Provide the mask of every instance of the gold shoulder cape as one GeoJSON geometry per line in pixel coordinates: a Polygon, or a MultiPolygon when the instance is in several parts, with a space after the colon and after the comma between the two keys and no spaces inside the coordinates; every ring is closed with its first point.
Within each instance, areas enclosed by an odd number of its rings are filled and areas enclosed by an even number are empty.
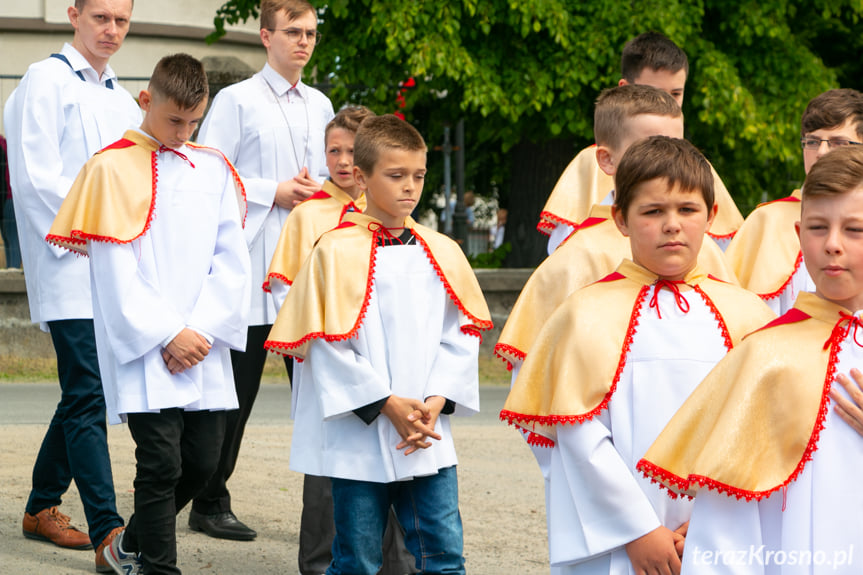
{"type": "MultiPolygon", "coordinates": [[[[379,221],[363,214],[350,212],[345,214],[341,226],[323,234],[307,260],[301,268],[265,343],[265,348],[281,354],[304,358],[311,340],[321,338],[331,341],[345,340],[354,336],[362,323],[373,285],[377,237],[386,233],[379,221]]],[[[451,300],[467,318],[468,323],[462,326],[462,331],[475,335],[492,327],[491,317],[479,284],[460,247],[447,237],[407,218],[405,226],[412,230],[444,285],[451,300]]]]}
{"type": "MultiPolygon", "coordinates": [[[[117,243],[128,243],[144,235],[150,227],[156,200],[158,175],[156,158],[160,150],[159,143],[134,130],[128,130],[121,139],[95,154],[84,166],[73,184],[56,217],[46,238],[48,242],[87,256],[87,240],[117,243]]],[[[238,174],[233,166],[222,153],[215,149],[187,142],[187,146],[216,155],[224,160],[232,173],[242,221],[245,222],[246,209],[245,190],[238,174]]]]}
{"type": "Polygon", "coordinates": [[[835,373],[839,345],[849,329],[848,310],[804,291],[800,294],[793,308],[765,328],[751,335],[715,367],[675,415],[637,466],[639,470],[668,488],[672,495],[681,493],[691,496],[703,487],[748,500],[759,500],[794,481],[815,452],[829,405],[828,395],[835,373]]]}
{"type": "Polygon", "coordinates": [[[786,287],[802,262],[799,240],[796,234],[794,225],[800,218],[800,190],[795,190],[791,195],[785,198],[760,205],[749,215],[728,247],[726,255],[742,286],[758,294],[765,300],[778,296],[786,287]]]}
{"type": "Polygon", "coordinates": [[[536,229],[547,235],[557,224],[565,224],[574,228],[587,218],[592,206],[599,203],[614,187],[613,179],[601,170],[596,160],[596,145],[592,145],[579,152],[566,168],[553,189],[540,215],[540,221],[536,229]]]}
{"type": "Polygon", "coordinates": [[[365,207],[365,196],[361,196],[355,203],[350,195],[329,180],[325,180],[321,190],[304,201],[293,209],[286,220],[281,232],[263,287],[264,291],[270,291],[270,280],[275,278],[288,285],[292,284],[302,264],[321,235],[340,224],[345,213],[350,210],[361,212],[365,207]]]}
{"type": "MultiPolygon", "coordinates": [[[[542,328],[533,347],[527,355],[500,415],[501,419],[532,432],[533,443],[550,446],[556,438],[555,426],[580,423],[593,418],[606,408],[624,368],[630,345],[637,330],[639,311],[651,285],[656,282],[658,276],[626,259],[613,274],[572,294],[560,305],[542,328]]],[[[681,291],[685,297],[701,297],[714,312],[728,350],[745,335],[770,321],[774,316],[767,306],[755,295],[739,287],[712,278],[696,267],[685,279],[681,291]]]]}
{"type": "MultiPolygon", "coordinates": [[[[615,270],[622,260],[632,257],[629,240],[620,233],[612,219],[610,206],[597,206],[591,210],[590,215],[535,271],[528,280],[511,311],[494,349],[495,354],[505,361],[510,370],[515,361],[523,360],[536,339],[539,331],[560,303],[577,290],[605,276],[615,270]]],[[[713,240],[705,238],[699,256],[699,267],[715,278],[731,283],[738,283],[721,250],[713,240]]]]}
{"type": "MultiPolygon", "coordinates": [[[[592,145],[579,152],[566,168],[553,189],[541,213],[537,229],[547,235],[557,224],[565,224],[574,228],[586,218],[593,205],[599,203],[614,187],[613,179],[601,170],[596,160],[596,146],[592,145]]],[[[726,187],[711,165],[715,187],[715,203],[720,208],[708,234],[715,239],[731,239],[744,220],[726,187]]]]}

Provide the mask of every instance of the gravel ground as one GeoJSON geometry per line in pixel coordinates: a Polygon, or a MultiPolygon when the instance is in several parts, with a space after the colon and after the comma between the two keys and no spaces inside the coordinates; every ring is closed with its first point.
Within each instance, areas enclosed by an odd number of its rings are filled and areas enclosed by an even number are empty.
{"type": "MultiPolygon", "coordinates": [[[[475,423],[469,418],[455,418],[453,427],[459,456],[460,506],[463,517],[468,574],[533,574],[548,573],[542,477],[527,446],[514,430],[502,424],[475,423]]],[[[235,542],[218,540],[190,531],[187,525],[188,508],[178,515],[179,567],[187,574],[295,574],[301,500],[302,476],[288,469],[288,456],[292,427],[286,416],[284,423],[255,424],[254,417],[248,428],[237,471],[230,481],[235,513],[259,532],[254,542],[235,542]]],[[[0,451],[0,575],[95,573],[92,551],[75,551],[25,539],[20,533],[23,511],[29,490],[32,465],[47,424],[9,424],[13,419],[5,412],[0,423],[2,447],[0,451]]],[[[134,445],[125,426],[113,426],[108,430],[119,512],[126,518],[133,510],[134,445]]],[[[73,484],[61,508],[79,528],[85,525],[82,507],[73,484]]]]}

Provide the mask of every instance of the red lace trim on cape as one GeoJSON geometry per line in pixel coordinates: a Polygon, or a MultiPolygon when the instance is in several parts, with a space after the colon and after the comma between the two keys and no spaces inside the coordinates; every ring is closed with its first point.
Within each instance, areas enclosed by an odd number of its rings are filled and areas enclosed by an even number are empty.
{"type": "Polygon", "coordinates": [[[502,343],[497,343],[494,347],[494,354],[506,364],[508,370],[511,372],[514,366],[510,358],[520,361],[523,361],[526,356],[526,353],[511,345],[502,343]]]}
{"type": "Polygon", "coordinates": [[[557,225],[567,225],[575,229],[577,229],[579,225],[576,223],[546,211],[542,211],[540,215],[540,221],[537,225],[537,231],[545,235],[549,235],[557,225]]]}
{"type": "MultiPolygon", "coordinates": [[[[344,334],[326,334],[322,332],[309,333],[296,342],[279,342],[271,340],[267,340],[264,345],[265,349],[284,355],[292,355],[286,351],[295,349],[307,342],[317,338],[322,338],[328,341],[341,341],[353,338],[359,329],[366,314],[371,297],[377,250],[377,237],[383,228],[372,233],[371,242],[372,242],[368,276],[364,299],[356,321],[352,329],[344,334]]],[[[413,233],[418,242],[423,248],[434,269],[444,285],[446,292],[459,310],[474,323],[469,326],[462,326],[462,332],[468,334],[468,330],[476,331],[468,335],[480,335],[480,330],[492,329],[492,321],[482,320],[471,314],[463,305],[446,279],[441,268],[434,258],[430,249],[418,233],[413,233]]],[[[336,229],[357,225],[351,222],[342,222],[336,229]]]]}
{"type": "Polygon", "coordinates": [[[278,280],[288,286],[291,286],[293,282],[289,281],[287,277],[282,274],[273,272],[273,273],[268,274],[266,281],[262,285],[262,289],[266,292],[271,293],[271,287],[270,282],[274,279],[278,280]]]}
{"type": "MultiPolygon", "coordinates": [[[[342,341],[353,338],[358,331],[366,314],[371,297],[376,262],[377,244],[377,232],[371,234],[371,249],[365,295],[358,316],[354,325],[349,331],[343,334],[327,334],[323,332],[315,332],[307,334],[295,342],[280,342],[272,340],[265,340],[264,348],[281,355],[291,356],[289,351],[295,349],[312,340],[320,338],[330,342],[335,341],[342,341]]],[[[357,225],[351,222],[344,222],[335,229],[357,225]]]]}
{"type": "Polygon", "coordinates": [[[522,414],[506,410],[501,411],[499,417],[501,421],[505,421],[511,425],[515,425],[520,422],[533,423],[548,426],[582,423],[591,420],[607,408],[610,401],[615,392],[626,363],[626,359],[629,353],[638,324],[642,305],[651,286],[647,285],[641,288],[635,300],[626,334],[623,341],[616,371],[609,390],[597,406],[583,414],[565,415],[547,415],[543,416],[522,414]]]}
{"type": "Polygon", "coordinates": [[[194,149],[206,150],[217,153],[224,160],[232,175],[236,186],[237,186],[241,193],[244,207],[241,224],[244,229],[248,212],[248,202],[245,188],[238,172],[232,163],[222,151],[211,147],[198,144],[191,142],[187,142],[186,145],[194,149]]]}
{"type": "Polygon", "coordinates": [[[693,289],[703,300],[713,314],[717,321],[727,350],[731,350],[733,348],[733,344],[726,322],[710,297],[703,291],[699,285],[694,285],[693,289]]]}
{"type": "Polygon", "coordinates": [[[536,433],[526,430],[528,434],[526,441],[530,445],[545,448],[552,448],[555,446],[555,442],[547,438],[536,433]]]}
{"type": "Polygon", "coordinates": [[[723,240],[727,239],[729,240],[733,238],[736,233],[736,230],[724,235],[710,233],[708,230],[707,235],[715,240],[723,240]]]}
{"type": "Polygon", "coordinates": [[[772,299],[781,295],[793,279],[803,261],[802,251],[800,251],[797,256],[794,267],[791,273],[779,289],[773,292],[764,294],[757,294],[764,300],[772,299]]]}
{"type": "MultiPolygon", "coordinates": [[[[80,230],[71,230],[69,238],[50,234],[46,235],[46,241],[65,249],[69,249],[68,246],[60,245],[60,241],[84,246],[88,241],[97,241],[107,243],[124,244],[132,242],[145,234],[148,230],[155,215],[154,213],[156,201],[158,175],[157,160],[158,152],[154,150],[151,154],[152,188],[152,196],[145,225],[140,233],[128,240],[122,240],[112,237],[86,233],[80,230]]],[[[104,149],[114,148],[117,149],[128,147],[135,144],[131,141],[122,139],[104,149]],[[123,143],[128,141],[128,146],[123,143]]],[[[82,255],[89,256],[84,250],[77,252],[82,255]]]]}
{"type": "Polygon", "coordinates": [[[479,338],[481,345],[482,341],[482,334],[476,326],[468,324],[469,325],[464,325],[460,327],[461,332],[466,335],[473,336],[479,338]]]}
{"type": "Polygon", "coordinates": [[[469,311],[462,303],[446,278],[441,267],[435,259],[429,246],[421,236],[413,230],[418,242],[423,248],[427,257],[435,270],[439,278],[443,284],[448,295],[455,305],[464,315],[470,319],[477,330],[488,330],[494,326],[490,320],[483,320],[473,315],[469,311]]]}
{"type": "MultiPolygon", "coordinates": [[[[798,477],[812,457],[817,448],[827,415],[829,402],[829,394],[836,371],[838,356],[841,349],[841,339],[831,337],[828,343],[832,344],[817,417],[809,440],[802,456],[795,468],[786,480],[770,489],[759,491],[752,491],[738,488],[702,475],[691,474],[685,479],[643,459],[639,461],[636,467],[642,474],[651,479],[655,477],[659,478],[661,488],[668,490],[668,485],[672,485],[682,491],[690,490],[693,484],[740,499],[760,501],[775,492],[786,487],[798,477]]],[[[847,332],[842,336],[843,340],[847,332]]]]}

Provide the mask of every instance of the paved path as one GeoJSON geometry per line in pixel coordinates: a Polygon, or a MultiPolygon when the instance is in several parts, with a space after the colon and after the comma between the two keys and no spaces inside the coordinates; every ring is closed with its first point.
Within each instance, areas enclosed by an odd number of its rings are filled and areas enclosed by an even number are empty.
{"type": "MultiPolygon", "coordinates": [[[[465,551],[468,573],[486,575],[538,575],[548,572],[542,478],[530,452],[516,433],[496,420],[508,389],[502,387],[481,387],[481,413],[471,418],[455,418],[453,427],[459,458],[460,504],[465,529],[465,551]]],[[[288,457],[292,427],[288,417],[291,391],[285,384],[265,384],[254,407],[237,470],[230,483],[236,514],[258,530],[259,536],[254,542],[230,542],[211,539],[187,529],[187,509],[178,516],[179,565],[186,574],[231,575],[297,573],[296,563],[302,475],[288,470],[288,457]]],[[[57,383],[1,383],[0,392],[0,575],[94,573],[92,552],[64,550],[51,545],[27,540],[21,536],[20,522],[29,489],[32,464],[49,419],[60,395],[57,383]]],[[[113,426],[108,429],[119,512],[127,518],[133,509],[134,445],[125,426],[113,426]]],[[[84,516],[74,484],[64,500],[63,508],[78,526],[83,526],[84,516]]]]}

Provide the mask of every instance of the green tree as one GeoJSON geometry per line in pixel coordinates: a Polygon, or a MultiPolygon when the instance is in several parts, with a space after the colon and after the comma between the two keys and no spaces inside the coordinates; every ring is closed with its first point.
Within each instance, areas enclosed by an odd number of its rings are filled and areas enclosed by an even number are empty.
{"type": "MultiPolygon", "coordinates": [[[[688,52],[691,70],[684,107],[688,137],[710,157],[744,214],[761,200],[786,195],[803,177],[798,139],[800,115],[809,99],[827,89],[841,86],[863,89],[861,64],[863,0],[644,0],[637,2],[598,0],[324,0],[313,2],[319,9],[324,40],[315,52],[316,81],[327,85],[333,103],[364,103],[379,112],[394,112],[401,82],[414,77],[417,86],[405,92],[403,112],[433,145],[441,141],[443,125],[466,119],[468,188],[483,193],[498,189],[502,205],[508,207],[507,239],[513,246],[508,265],[533,266],[543,257],[545,240],[534,229],[539,212],[562,170],[578,149],[591,142],[593,101],[602,89],[616,84],[619,77],[619,53],[626,40],[648,29],[663,32],[688,52]]],[[[214,38],[223,32],[224,24],[257,17],[258,0],[230,0],[216,13],[214,38]]],[[[431,175],[439,173],[440,153],[429,152],[431,175]]],[[[434,189],[440,180],[430,176],[426,189],[434,189]]]]}

